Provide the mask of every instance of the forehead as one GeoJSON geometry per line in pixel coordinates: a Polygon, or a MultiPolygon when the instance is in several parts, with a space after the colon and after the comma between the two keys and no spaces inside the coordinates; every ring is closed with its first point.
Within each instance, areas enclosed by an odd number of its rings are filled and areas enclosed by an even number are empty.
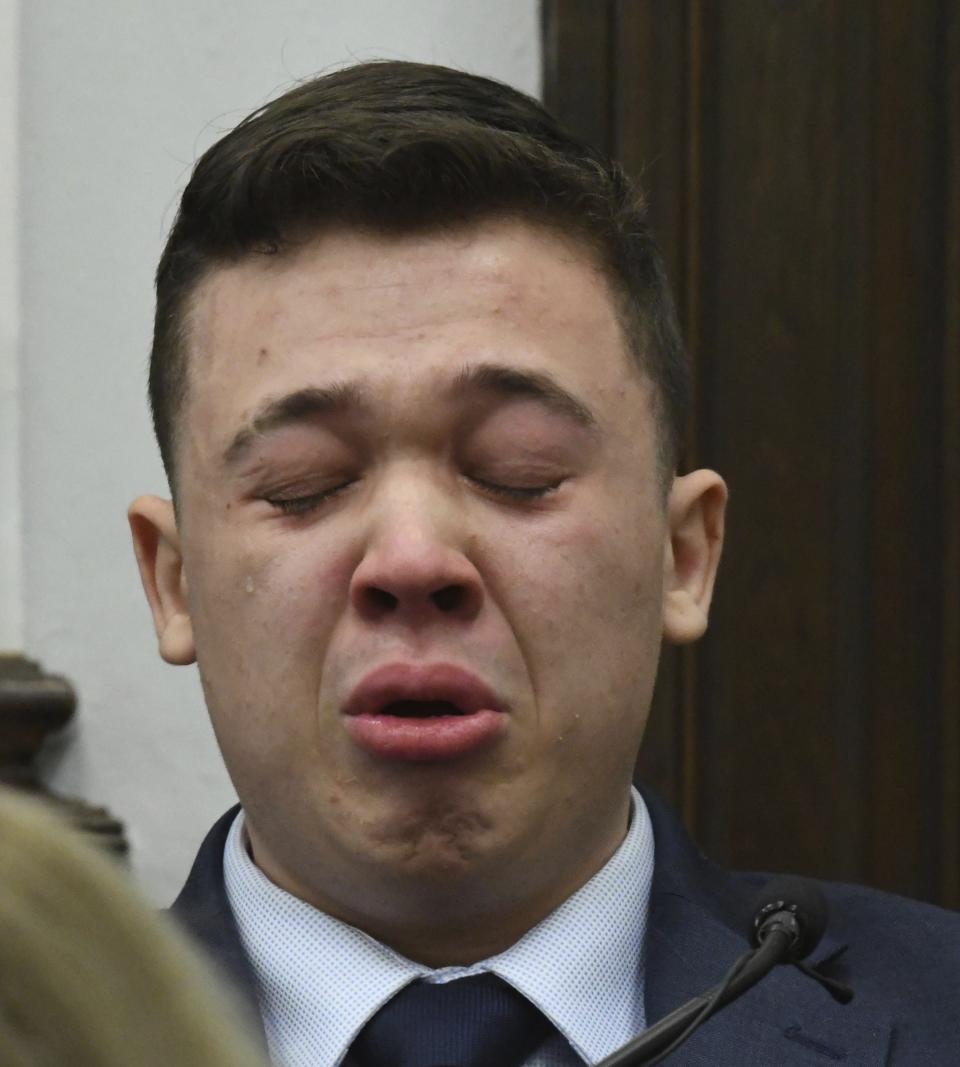
{"type": "Polygon", "coordinates": [[[195,292],[189,314],[189,388],[184,420],[188,434],[226,434],[266,396],[358,376],[396,401],[419,388],[429,394],[469,362],[490,361],[559,377],[568,389],[614,400],[638,382],[608,280],[588,247],[549,230],[514,220],[496,220],[460,230],[409,236],[391,236],[352,230],[327,232],[278,255],[254,255],[210,272],[195,292]]]}

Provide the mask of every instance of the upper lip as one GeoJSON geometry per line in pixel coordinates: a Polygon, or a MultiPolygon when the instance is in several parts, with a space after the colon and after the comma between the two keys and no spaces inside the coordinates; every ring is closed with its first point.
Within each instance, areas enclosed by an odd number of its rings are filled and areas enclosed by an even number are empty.
{"type": "Polygon", "coordinates": [[[503,710],[503,706],[490,688],[474,674],[458,666],[443,663],[427,664],[392,663],[380,667],[367,674],[352,691],[343,707],[344,714],[353,716],[381,712],[388,704],[398,701],[443,701],[456,705],[461,713],[468,714],[481,709],[503,710]]]}

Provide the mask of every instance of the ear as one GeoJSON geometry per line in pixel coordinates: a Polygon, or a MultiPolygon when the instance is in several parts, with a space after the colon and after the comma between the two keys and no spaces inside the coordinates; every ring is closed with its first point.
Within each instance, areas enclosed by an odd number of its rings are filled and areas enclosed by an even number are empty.
{"type": "Polygon", "coordinates": [[[186,665],[196,661],[192,625],[188,608],[186,578],[184,574],[179,534],[172,502],[153,496],[143,496],[136,499],[128,508],[128,518],[143,587],[150,606],[159,643],[159,652],[164,660],[175,665],[186,665]]]}
{"type": "Polygon", "coordinates": [[[708,470],[698,470],[674,480],[667,504],[669,539],[665,547],[663,623],[664,638],[673,643],[684,644],[697,640],[706,630],[711,599],[722,548],[727,487],[718,473],[708,470]]]}

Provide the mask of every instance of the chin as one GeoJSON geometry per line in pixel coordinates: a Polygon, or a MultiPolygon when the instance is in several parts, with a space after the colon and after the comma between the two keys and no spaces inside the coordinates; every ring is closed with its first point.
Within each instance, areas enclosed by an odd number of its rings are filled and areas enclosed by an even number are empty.
{"type": "Polygon", "coordinates": [[[493,856],[503,851],[506,844],[503,828],[484,806],[458,799],[418,797],[415,802],[393,807],[351,825],[356,828],[346,842],[361,862],[367,861],[377,867],[381,877],[394,877],[399,881],[428,881],[432,879],[447,884],[475,876],[480,871],[489,867],[493,856]]]}

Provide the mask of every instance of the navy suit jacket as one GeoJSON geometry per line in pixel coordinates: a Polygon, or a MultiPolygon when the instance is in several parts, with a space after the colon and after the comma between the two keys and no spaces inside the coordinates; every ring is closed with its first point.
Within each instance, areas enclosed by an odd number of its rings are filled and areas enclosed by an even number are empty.
{"type": "MultiPolygon", "coordinates": [[[[781,966],[707,1022],[666,1063],[696,1067],[831,1067],[936,1067],[960,1064],[960,914],[860,887],[819,882],[829,904],[829,927],[808,963],[855,988],[855,999],[848,1005],[836,1004],[823,988],[791,966],[781,966]]],[[[656,856],[650,903],[645,969],[646,1013],[649,1025],[718,982],[735,959],[748,948],[744,930],[756,894],[768,876],[723,870],[701,854],[687,835],[675,814],[649,790],[643,790],[654,832],[656,856]]],[[[225,970],[252,1007],[257,1003],[256,979],[244,951],[225,891],[221,857],[235,807],[218,821],[204,840],[185,886],[171,909],[175,916],[225,970]]]]}

